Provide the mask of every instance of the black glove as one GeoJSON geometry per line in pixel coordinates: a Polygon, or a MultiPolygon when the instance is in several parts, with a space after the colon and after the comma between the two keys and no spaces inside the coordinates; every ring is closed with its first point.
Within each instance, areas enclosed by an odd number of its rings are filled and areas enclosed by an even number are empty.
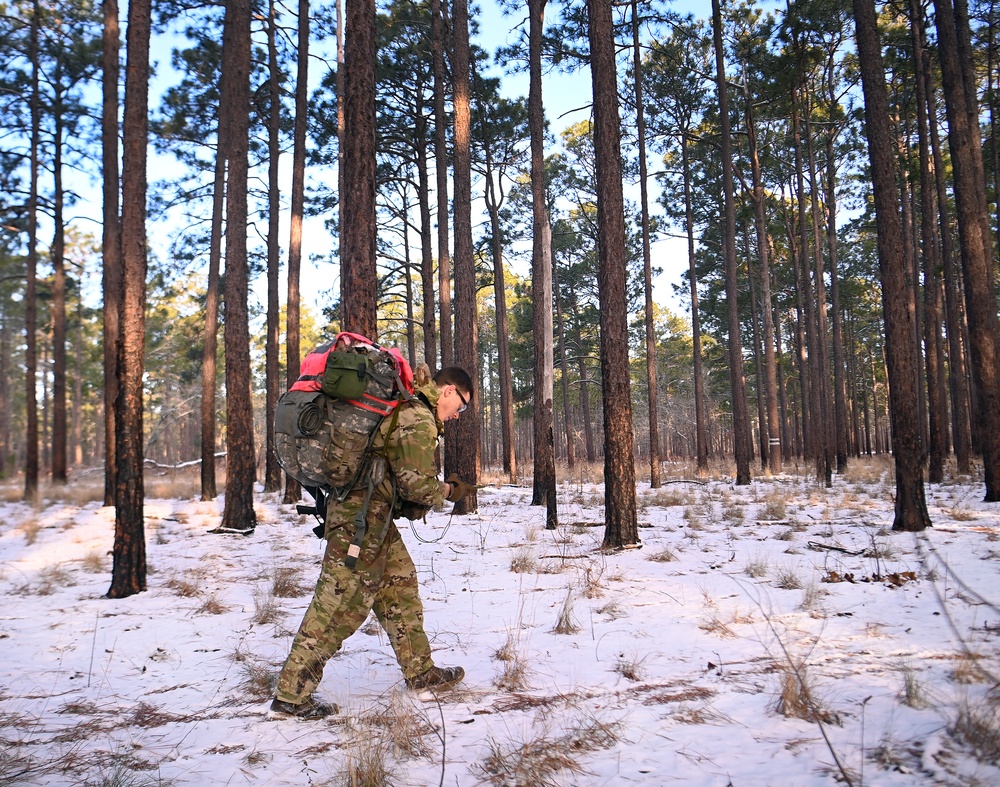
{"type": "Polygon", "coordinates": [[[460,479],[454,472],[445,481],[451,486],[450,494],[445,498],[450,502],[456,503],[478,487],[468,484],[460,479]]]}
{"type": "Polygon", "coordinates": [[[398,505],[397,510],[400,515],[410,520],[422,520],[431,509],[430,507],[421,505],[407,500],[402,500],[398,505]]]}

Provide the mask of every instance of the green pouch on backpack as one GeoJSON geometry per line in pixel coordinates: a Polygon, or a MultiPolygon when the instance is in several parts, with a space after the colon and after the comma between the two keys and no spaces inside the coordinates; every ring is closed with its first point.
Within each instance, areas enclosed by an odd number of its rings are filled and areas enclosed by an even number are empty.
{"type": "Polygon", "coordinates": [[[368,364],[367,355],[345,350],[329,352],[326,368],[321,383],[322,390],[327,396],[338,399],[356,400],[361,398],[365,391],[367,383],[368,364]]]}

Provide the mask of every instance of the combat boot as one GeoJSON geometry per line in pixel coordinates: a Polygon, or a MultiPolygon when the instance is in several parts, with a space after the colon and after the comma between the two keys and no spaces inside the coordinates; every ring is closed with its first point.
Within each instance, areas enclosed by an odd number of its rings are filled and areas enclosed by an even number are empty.
{"type": "Polygon", "coordinates": [[[272,702],[267,715],[268,720],[272,720],[294,718],[306,720],[318,720],[340,712],[337,704],[325,704],[310,698],[299,704],[295,704],[275,698],[272,702]]]}
{"type": "Polygon", "coordinates": [[[405,680],[407,688],[418,691],[422,690],[441,691],[446,690],[463,680],[465,673],[463,667],[450,667],[444,668],[434,666],[416,676],[405,680]]]}

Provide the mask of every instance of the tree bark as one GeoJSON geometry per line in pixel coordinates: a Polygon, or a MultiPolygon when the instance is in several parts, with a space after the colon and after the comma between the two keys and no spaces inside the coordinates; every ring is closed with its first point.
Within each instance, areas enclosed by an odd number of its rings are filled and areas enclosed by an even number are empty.
{"type": "Polygon", "coordinates": [[[279,344],[280,336],[279,313],[280,309],[278,289],[280,267],[278,238],[280,202],[279,179],[281,103],[280,74],[277,51],[277,21],[274,0],[269,0],[269,13],[267,27],[267,39],[269,74],[268,165],[267,293],[266,335],[265,344],[265,460],[264,491],[275,492],[281,489],[282,473],[275,454],[274,418],[279,394],[279,344]]]}
{"type": "Polygon", "coordinates": [[[53,106],[53,216],[54,236],[50,254],[53,272],[52,300],[50,309],[53,343],[53,396],[52,409],[53,421],[51,475],[54,484],[63,485],[67,482],[67,392],[65,235],[64,214],[64,198],[62,163],[63,134],[62,129],[63,114],[61,87],[56,86],[57,93],[53,106]]]}
{"type": "MultiPolygon", "coordinates": [[[[213,192],[213,211],[210,235],[209,262],[206,292],[205,325],[203,336],[201,394],[201,500],[206,501],[214,500],[217,495],[217,483],[215,467],[216,421],[216,386],[222,233],[223,215],[226,196],[226,162],[227,154],[226,129],[228,125],[222,114],[224,109],[221,105],[217,133],[217,144],[213,192]]],[[[225,89],[222,85],[219,94],[225,94],[225,89]]]]}
{"type": "Polygon", "coordinates": [[[542,96],[541,60],[546,0],[529,0],[529,120],[533,219],[532,282],[534,359],[534,405],[533,424],[534,448],[532,505],[546,505],[546,529],[555,529],[557,525],[556,490],[553,424],[554,359],[552,309],[552,292],[551,227],[545,196],[544,167],[544,108],[542,96]]]}
{"type": "Polygon", "coordinates": [[[216,532],[250,532],[257,526],[253,503],[253,487],[256,474],[250,372],[248,309],[247,205],[249,126],[249,84],[251,61],[251,9],[249,0],[235,0],[227,5],[223,47],[223,68],[230,70],[223,82],[228,88],[226,96],[219,99],[227,105],[225,112],[228,123],[228,178],[226,194],[226,259],[224,293],[225,311],[224,328],[227,432],[226,494],[221,526],[216,532]]]}
{"type": "MultiPolygon", "coordinates": [[[[454,157],[455,301],[455,361],[475,380],[479,379],[476,269],[472,235],[470,62],[468,0],[453,0],[454,61],[453,65],[455,150],[454,157]]],[[[469,406],[457,423],[455,449],[448,454],[454,458],[454,469],[462,479],[478,480],[481,463],[480,422],[479,412],[482,396],[477,386],[469,406]]],[[[473,490],[455,504],[455,513],[466,514],[478,511],[477,493],[473,490]]]]}
{"type": "Polygon", "coordinates": [[[493,180],[494,175],[491,171],[485,179],[485,198],[491,226],[497,343],[497,362],[500,393],[501,435],[502,454],[501,461],[504,472],[511,484],[516,483],[517,463],[514,442],[514,413],[506,299],[503,251],[500,223],[500,205],[502,193],[498,198],[493,180]]]}
{"type": "Polygon", "coordinates": [[[723,242],[723,253],[726,272],[726,285],[729,369],[730,373],[736,471],[735,485],[747,485],[751,483],[750,467],[752,448],[738,309],[738,277],[735,236],[736,232],[730,122],[722,37],[722,22],[719,0],[712,0],[716,63],[721,125],[721,160],[723,176],[725,227],[723,242]]]}
{"type": "Polygon", "coordinates": [[[707,436],[707,414],[702,357],[698,285],[696,262],[691,180],[692,176],[687,144],[688,140],[687,135],[682,133],[681,144],[682,167],[684,187],[685,217],[685,233],[687,241],[689,287],[691,302],[693,374],[694,379],[696,450],[696,467],[699,475],[706,475],[708,471],[709,446],[707,436]]]}
{"type": "Polygon", "coordinates": [[[934,0],[935,14],[949,131],[948,137],[954,176],[953,184],[960,239],[973,375],[979,398],[981,448],[983,455],[987,503],[1000,501],[1000,327],[995,296],[991,238],[988,227],[984,185],[985,181],[979,135],[975,88],[968,76],[971,55],[963,56],[963,49],[967,49],[968,19],[962,13],[964,5],[960,0],[953,7],[950,0],[934,0]]]}
{"type": "Polygon", "coordinates": [[[598,229],[598,281],[600,308],[600,336],[604,423],[605,531],[602,548],[611,550],[640,544],[638,536],[628,344],[628,322],[626,288],[626,241],[620,141],[620,123],[611,0],[588,0],[589,33],[594,105],[594,151],[596,163],[598,229]]]}
{"type": "Polygon", "coordinates": [[[377,339],[377,301],[375,167],[375,69],[376,39],[375,30],[376,10],[374,0],[346,0],[344,99],[345,128],[351,131],[344,135],[341,162],[344,174],[344,185],[341,200],[343,223],[341,228],[342,314],[341,328],[377,339]]]}
{"type": "MultiPolygon", "coordinates": [[[[308,121],[308,74],[310,7],[309,0],[298,0],[298,15],[297,65],[295,95],[295,115],[293,133],[293,154],[290,215],[290,230],[287,272],[286,336],[285,341],[286,363],[286,387],[291,387],[298,378],[300,371],[300,280],[303,228],[306,145],[306,132],[308,121]]],[[[290,505],[301,498],[300,484],[286,475],[283,502],[290,505]]]]}
{"type": "MultiPolygon", "coordinates": [[[[761,292],[761,304],[760,308],[763,324],[763,385],[758,384],[762,390],[767,420],[762,420],[762,431],[766,435],[766,452],[762,451],[762,457],[766,456],[768,470],[773,474],[780,473],[782,468],[782,448],[780,435],[774,327],[772,309],[770,260],[765,199],[758,149],[755,119],[752,100],[747,90],[745,94],[748,144],[753,187],[754,212],[761,292]]],[[[765,443],[763,435],[760,443],[765,443]]]]}
{"type": "Polygon", "coordinates": [[[123,130],[122,193],[122,293],[118,353],[119,385],[116,407],[116,452],[115,529],[111,586],[106,594],[111,598],[122,598],[146,590],[146,560],[144,530],[144,483],[143,390],[147,249],[145,222],[146,212],[149,56],[151,5],[149,0],[132,0],[129,6],[127,30],[127,54],[123,130]]]}
{"type": "MultiPolygon", "coordinates": [[[[446,0],[431,0],[432,21],[431,36],[434,82],[433,94],[435,126],[434,142],[437,196],[437,216],[439,331],[441,344],[441,367],[451,365],[453,357],[453,347],[449,237],[448,167],[446,129],[445,98],[446,81],[444,51],[447,29],[444,20],[446,0]]],[[[428,363],[433,370],[434,359],[428,357],[428,363]]]]}
{"type": "Polygon", "coordinates": [[[114,403],[117,395],[118,377],[116,366],[121,285],[121,262],[119,204],[118,115],[119,45],[119,16],[117,0],[103,0],[104,21],[102,43],[102,153],[103,209],[102,238],[103,350],[104,412],[103,416],[105,481],[104,486],[104,506],[113,505],[115,493],[115,425],[114,403]]]}
{"type": "Polygon", "coordinates": [[[889,117],[889,108],[876,19],[874,0],[853,0],[857,45],[865,102],[865,124],[873,185],[885,331],[886,362],[889,380],[890,412],[896,473],[896,492],[894,530],[921,531],[931,525],[924,495],[917,395],[916,349],[912,342],[914,314],[909,313],[899,209],[899,194],[896,186],[893,137],[889,117]]]}
{"type": "Polygon", "coordinates": [[[641,224],[643,251],[645,310],[644,321],[646,345],[646,375],[648,410],[650,485],[652,489],[661,488],[658,406],[656,334],[654,318],[649,209],[648,203],[645,118],[643,102],[642,65],[639,35],[638,0],[632,0],[631,9],[632,17],[633,65],[639,169],[641,224]]]}
{"type": "Polygon", "coordinates": [[[927,86],[922,78],[926,54],[924,50],[922,6],[917,0],[910,0],[911,33],[914,49],[915,80],[919,161],[920,235],[924,282],[924,341],[926,384],[929,421],[929,446],[928,481],[935,484],[943,481],[946,446],[946,412],[944,376],[943,341],[941,330],[939,247],[934,218],[936,213],[933,165],[930,153],[927,107],[925,92],[927,86]]]}
{"type": "Polygon", "coordinates": [[[38,189],[41,121],[40,116],[39,60],[40,12],[39,0],[33,0],[29,38],[29,56],[32,70],[30,104],[31,124],[29,198],[27,209],[28,229],[28,246],[26,264],[25,318],[25,398],[26,418],[25,475],[24,500],[31,505],[37,505],[39,501],[39,453],[37,391],[37,262],[38,258],[37,215],[39,204],[38,189]]]}

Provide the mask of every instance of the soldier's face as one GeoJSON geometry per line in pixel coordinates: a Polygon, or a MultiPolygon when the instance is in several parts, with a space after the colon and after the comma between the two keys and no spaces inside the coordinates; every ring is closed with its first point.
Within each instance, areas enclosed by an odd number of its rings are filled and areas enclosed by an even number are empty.
{"type": "Polygon", "coordinates": [[[458,418],[460,413],[466,409],[469,403],[470,395],[460,391],[455,385],[450,384],[443,386],[437,406],[437,414],[439,419],[444,422],[458,418]]]}

